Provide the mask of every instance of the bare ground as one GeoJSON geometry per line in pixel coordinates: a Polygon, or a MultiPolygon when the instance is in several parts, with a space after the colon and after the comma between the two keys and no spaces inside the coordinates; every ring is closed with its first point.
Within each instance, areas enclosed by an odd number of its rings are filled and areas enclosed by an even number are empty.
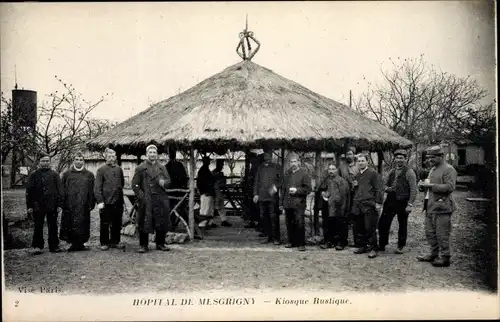
{"type": "MultiPolygon", "coordinates": [[[[462,290],[487,291],[485,276],[491,269],[492,250],[488,243],[497,240],[488,229],[487,212],[482,204],[469,202],[464,199],[475,194],[469,192],[456,192],[455,197],[460,208],[453,216],[452,254],[453,265],[448,268],[436,268],[426,263],[418,263],[414,258],[427,250],[423,226],[423,217],[419,211],[410,215],[407,253],[400,255],[393,254],[397,233],[397,219],[393,222],[390,244],[386,252],[371,260],[364,255],[354,255],[351,247],[342,251],[322,250],[315,246],[309,246],[307,252],[299,252],[278,246],[260,245],[256,231],[242,228],[241,218],[231,217],[234,227],[228,228],[219,227],[209,231],[206,239],[182,245],[174,245],[171,252],[152,252],[145,254],[135,254],[138,242],[135,238],[124,236],[123,240],[127,247],[125,251],[112,250],[104,253],[98,249],[99,223],[97,211],[92,213],[91,239],[87,245],[91,247],[89,251],[74,253],[44,254],[34,257],[24,248],[6,250],[4,254],[5,284],[8,290],[24,286],[37,287],[59,287],[66,293],[112,293],[177,291],[259,289],[289,289],[343,291],[373,291],[462,290]]],[[[22,191],[3,191],[4,212],[9,220],[24,219],[24,195],[22,191]]],[[[12,236],[17,247],[28,246],[31,238],[32,229],[30,225],[11,229],[12,236]]],[[[286,230],[282,227],[283,239],[286,239],[286,230]]],[[[421,209],[421,203],[417,203],[416,208],[421,209]]]]}

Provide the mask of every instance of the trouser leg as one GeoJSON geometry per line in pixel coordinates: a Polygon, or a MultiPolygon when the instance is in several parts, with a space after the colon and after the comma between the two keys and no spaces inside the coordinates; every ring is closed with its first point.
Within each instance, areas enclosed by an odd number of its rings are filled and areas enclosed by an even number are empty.
{"type": "Polygon", "coordinates": [[[365,227],[366,235],[365,239],[367,244],[367,248],[371,250],[377,250],[377,246],[378,242],[377,237],[377,230],[378,214],[374,206],[370,206],[365,208],[364,211],[365,227]]]}
{"type": "Polygon", "coordinates": [[[381,216],[378,224],[379,238],[379,243],[380,247],[384,247],[388,245],[390,228],[392,224],[395,214],[392,207],[394,205],[390,205],[390,206],[386,204],[384,207],[383,212],[381,216]]]}
{"type": "Polygon", "coordinates": [[[336,228],[338,232],[338,245],[342,247],[343,247],[347,246],[348,242],[348,236],[349,222],[348,218],[344,217],[335,217],[336,227],[336,228]]]}
{"type": "Polygon", "coordinates": [[[296,232],[296,237],[297,246],[305,246],[305,209],[301,208],[299,208],[294,210],[295,218],[296,226],[295,224],[296,232]]]}
{"type": "Polygon", "coordinates": [[[293,211],[293,209],[285,209],[285,219],[287,231],[288,241],[292,246],[296,246],[295,237],[295,217],[293,211]]]}
{"type": "Polygon", "coordinates": [[[138,217],[138,221],[137,223],[139,235],[139,243],[141,247],[145,247],[147,248],[149,244],[149,234],[147,231],[147,227],[144,227],[145,218],[145,214],[142,214],[144,215],[138,217]]]}
{"type": "Polygon", "coordinates": [[[436,226],[435,217],[436,216],[431,213],[426,212],[425,223],[425,232],[427,241],[430,247],[430,252],[432,256],[438,256],[439,252],[438,239],[437,241],[436,230],[436,226]]]}
{"type": "Polygon", "coordinates": [[[100,242],[101,246],[109,245],[110,235],[110,231],[111,217],[110,210],[106,205],[105,208],[99,211],[100,215],[100,242]]]}
{"type": "Polygon", "coordinates": [[[322,221],[323,237],[323,241],[326,243],[330,242],[330,238],[329,229],[330,226],[329,221],[329,209],[328,204],[327,202],[323,202],[321,211],[322,213],[322,221]]]}
{"type": "Polygon", "coordinates": [[[340,236],[339,225],[339,221],[340,217],[330,217],[328,218],[329,226],[330,226],[329,229],[331,231],[330,236],[330,243],[334,245],[339,245],[340,236]]]}
{"type": "Polygon", "coordinates": [[[357,214],[354,218],[353,230],[355,230],[355,238],[356,244],[355,242],[356,247],[366,247],[367,245],[365,229],[365,223],[364,214],[360,213],[361,214],[357,214]]]}
{"type": "Polygon", "coordinates": [[[445,214],[435,214],[436,235],[440,253],[442,257],[450,257],[450,244],[451,222],[451,213],[445,214]]]}
{"type": "Polygon", "coordinates": [[[119,244],[121,239],[122,218],[123,214],[123,206],[120,204],[116,204],[112,206],[111,219],[111,238],[110,243],[113,244],[119,244]]]}
{"type": "Polygon", "coordinates": [[[58,215],[57,211],[53,212],[51,212],[47,213],[47,217],[48,235],[48,240],[49,248],[50,250],[54,250],[58,248],[59,246],[58,229],[58,225],[57,221],[58,215]]]}
{"type": "Polygon", "coordinates": [[[406,246],[407,236],[408,216],[410,215],[406,212],[406,203],[402,208],[398,210],[397,217],[399,226],[398,233],[398,248],[401,248],[406,246]]]}
{"type": "Polygon", "coordinates": [[[272,231],[272,236],[274,241],[278,241],[278,243],[281,239],[280,222],[280,217],[278,212],[274,211],[274,204],[273,207],[273,211],[272,211],[270,216],[272,231]]]}
{"type": "Polygon", "coordinates": [[[43,229],[46,213],[41,211],[34,211],[33,215],[34,221],[34,230],[32,243],[32,247],[37,248],[43,249],[44,247],[44,242],[43,229]]]}
{"type": "Polygon", "coordinates": [[[165,243],[166,236],[166,232],[163,230],[158,230],[158,228],[155,232],[155,241],[156,245],[164,245],[165,243]]]}
{"type": "Polygon", "coordinates": [[[263,231],[266,236],[267,236],[268,240],[272,240],[272,227],[270,215],[271,215],[271,209],[270,204],[272,204],[268,201],[262,201],[264,202],[260,202],[260,211],[262,219],[263,227],[263,231]]]}

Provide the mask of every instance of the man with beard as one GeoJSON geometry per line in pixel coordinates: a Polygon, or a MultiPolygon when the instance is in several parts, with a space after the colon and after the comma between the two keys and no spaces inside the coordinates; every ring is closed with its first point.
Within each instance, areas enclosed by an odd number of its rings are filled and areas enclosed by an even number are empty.
{"type": "Polygon", "coordinates": [[[126,246],[120,243],[124,200],[123,194],[124,180],[123,170],[116,163],[116,153],[113,149],[109,148],[105,150],[106,164],[100,167],[97,171],[95,181],[94,193],[96,201],[100,214],[100,238],[101,250],[106,251],[110,248],[115,248],[122,249],[126,246]]]}
{"type": "Polygon", "coordinates": [[[205,155],[202,159],[203,164],[200,168],[197,175],[197,188],[200,195],[200,216],[204,219],[199,223],[199,227],[203,228],[210,227],[215,227],[215,225],[212,221],[214,214],[215,183],[215,179],[209,167],[211,162],[210,158],[205,155]]]}
{"type": "Polygon", "coordinates": [[[44,243],[43,228],[45,220],[47,217],[48,235],[48,243],[50,252],[55,253],[60,252],[59,244],[57,223],[58,215],[62,209],[62,186],[60,178],[58,174],[50,168],[50,158],[46,153],[41,153],[39,160],[39,167],[29,176],[26,187],[26,202],[28,215],[33,217],[34,221],[34,231],[32,245],[34,249],[33,254],[36,255],[43,253],[44,243]]]}
{"type": "Polygon", "coordinates": [[[420,256],[416,259],[423,262],[431,262],[433,266],[440,267],[446,267],[450,266],[450,245],[451,219],[452,213],[457,209],[452,194],[456,187],[457,171],[443,159],[444,153],[440,146],[435,146],[427,149],[427,155],[433,167],[430,171],[428,178],[425,182],[419,182],[418,186],[419,190],[424,191],[428,194],[428,201],[425,219],[425,228],[427,240],[431,249],[429,254],[424,256],[420,256]]]}
{"type": "Polygon", "coordinates": [[[298,247],[298,251],[305,251],[305,212],[308,194],[312,191],[312,185],[310,177],[305,169],[300,166],[299,156],[295,153],[291,153],[289,157],[291,167],[286,171],[284,180],[283,189],[282,208],[284,208],[285,212],[287,231],[289,241],[285,247],[287,248],[298,247]]]}
{"type": "Polygon", "coordinates": [[[147,159],[140,164],[136,169],[132,181],[132,187],[137,197],[139,204],[137,219],[138,224],[140,249],[136,252],[144,253],[149,251],[149,234],[155,234],[156,249],[162,251],[167,251],[171,250],[165,244],[166,234],[170,227],[170,208],[168,196],[165,190],[170,184],[170,178],[164,166],[157,162],[158,153],[156,145],[149,145],[146,149],[146,155],[147,159]]]}
{"type": "Polygon", "coordinates": [[[275,245],[281,245],[279,216],[276,212],[276,195],[281,187],[282,184],[281,171],[278,165],[272,162],[272,152],[265,149],[263,162],[259,167],[254,184],[254,195],[253,202],[259,204],[261,219],[263,226],[264,233],[267,238],[261,242],[264,243],[270,243],[274,242],[275,245]]]}
{"type": "Polygon", "coordinates": [[[224,199],[223,190],[226,189],[226,178],[223,172],[224,160],[222,159],[216,159],[216,167],[213,172],[214,179],[215,183],[214,188],[215,186],[215,196],[214,205],[217,212],[221,220],[221,226],[226,227],[231,227],[232,225],[227,220],[225,207],[224,203],[224,199]]]}
{"type": "Polygon", "coordinates": [[[413,208],[413,204],[416,198],[417,188],[416,175],[414,171],[407,166],[407,154],[405,150],[397,150],[394,154],[394,162],[396,166],[389,173],[385,191],[388,194],[384,204],[383,213],[380,219],[378,227],[379,231],[379,250],[384,252],[389,239],[389,233],[392,222],[395,216],[397,216],[399,226],[398,231],[398,247],[395,253],[402,254],[403,250],[406,245],[408,217],[413,208]]]}
{"type": "Polygon", "coordinates": [[[337,250],[342,250],[347,246],[348,232],[348,213],[350,198],[349,183],[339,175],[338,170],[335,164],[330,164],[328,167],[328,176],[320,188],[323,200],[324,198],[322,213],[324,214],[323,219],[325,222],[323,223],[324,237],[325,243],[320,246],[321,248],[326,249],[333,247],[337,250]]]}
{"type": "Polygon", "coordinates": [[[377,224],[382,205],[384,192],[382,179],[376,171],[368,167],[367,155],[363,154],[358,156],[357,160],[359,168],[359,172],[353,183],[356,187],[355,193],[353,199],[352,209],[355,219],[356,231],[359,233],[361,246],[354,251],[355,254],[361,254],[369,252],[368,258],[374,258],[378,256],[377,249],[377,224]]]}
{"type": "Polygon", "coordinates": [[[350,199],[348,213],[351,219],[354,247],[361,247],[360,239],[358,235],[354,221],[354,217],[352,211],[353,199],[356,188],[355,182],[355,178],[359,173],[359,169],[357,164],[355,154],[357,150],[353,147],[349,147],[344,157],[345,162],[341,163],[339,170],[339,174],[349,183],[350,193],[350,199]]]}
{"type": "Polygon", "coordinates": [[[63,197],[63,212],[61,222],[60,239],[72,244],[67,251],[77,251],[86,250],[84,244],[89,240],[90,234],[90,213],[94,208],[95,204],[94,191],[94,176],[91,172],[84,168],[84,157],[80,152],[75,154],[73,164],[70,169],[65,172],[62,177],[63,197]]]}

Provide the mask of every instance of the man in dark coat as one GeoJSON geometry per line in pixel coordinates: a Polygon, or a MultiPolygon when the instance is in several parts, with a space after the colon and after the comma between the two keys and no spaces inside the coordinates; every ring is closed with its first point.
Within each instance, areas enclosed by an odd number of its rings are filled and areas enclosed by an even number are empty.
{"type": "Polygon", "coordinates": [[[154,145],[149,145],[146,149],[146,155],[147,159],[140,164],[136,169],[132,181],[132,187],[138,199],[139,205],[137,220],[138,224],[140,248],[137,252],[142,253],[149,251],[149,234],[155,234],[156,249],[162,251],[167,251],[171,250],[165,244],[166,234],[170,227],[170,208],[168,196],[165,190],[172,183],[165,167],[157,162],[157,147],[154,145]]]}
{"type": "Polygon", "coordinates": [[[453,167],[444,160],[444,152],[440,146],[433,146],[426,151],[432,166],[427,180],[418,184],[419,190],[424,191],[428,202],[425,213],[425,229],[427,240],[430,246],[430,254],[424,256],[420,256],[416,259],[423,262],[431,262],[433,266],[440,267],[446,267],[450,266],[450,248],[451,220],[452,214],[456,209],[456,205],[452,193],[456,188],[457,172],[453,167]]]}
{"type": "Polygon", "coordinates": [[[100,215],[100,238],[101,250],[106,251],[110,248],[124,249],[124,245],[120,243],[124,201],[123,193],[124,183],[124,177],[123,170],[116,164],[116,153],[113,149],[109,148],[105,150],[106,164],[100,167],[97,171],[95,181],[94,194],[100,215]]]}
{"type": "MultiPolygon", "coordinates": [[[[176,159],[177,152],[175,149],[169,148],[168,159],[166,166],[167,171],[171,181],[169,189],[188,189],[188,184],[189,178],[186,170],[184,166],[181,162],[176,159]]],[[[188,203],[186,199],[181,205],[177,208],[179,215],[187,221],[188,217],[187,207],[188,203]]],[[[183,192],[171,192],[169,196],[181,198],[186,194],[183,192]]],[[[177,200],[172,205],[173,208],[178,201],[177,200]]]]}
{"type": "Polygon", "coordinates": [[[215,182],[215,179],[209,167],[211,161],[209,157],[205,156],[201,159],[203,164],[200,168],[197,175],[197,188],[200,195],[200,216],[204,219],[199,223],[199,227],[205,228],[206,227],[216,227],[212,220],[214,215],[215,182]]]}
{"type": "Polygon", "coordinates": [[[260,220],[259,209],[258,205],[252,202],[253,196],[253,187],[257,173],[259,165],[259,159],[256,153],[249,153],[248,155],[250,163],[250,168],[248,172],[248,176],[244,177],[242,185],[247,199],[248,209],[248,214],[245,214],[246,223],[244,228],[256,228],[259,224],[260,220]]]}
{"type": "Polygon", "coordinates": [[[264,161],[259,167],[254,184],[254,203],[259,203],[261,220],[266,238],[262,243],[270,243],[274,242],[275,245],[281,245],[279,216],[276,212],[276,195],[282,186],[281,170],[279,166],[272,162],[272,156],[271,151],[267,150],[264,153],[264,161]]]}
{"type": "Polygon", "coordinates": [[[396,166],[389,173],[385,191],[387,193],[387,197],[384,203],[383,212],[380,218],[378,227],[379,233],[379,250],[384,252],[389,240],[389,233],[392,222],[395,216],[397,216],[399,226],[398,231],[398,247],[395,253],[402,254],[403,250],[406,245],[408,217],[413,209],[413,204],[415,200],[417,191],[417,182],[415,172],[407,166],[407,155],[406,151],[401,149],[394,152],[394,162],[396,166]]]}
{"type": "Polygon", "coordinates": [[[349,208],[348,212],[350,217],[350,223],[352,227],[353,242],[355,247],[361,247],[360,237],[357,231],[354,219],[355,219],[352,209],[354,193],[357,187],[353,183],[355,182],[355,178],[359,173],[359,168],[357,164],[356,155],[355,157],[356,149],[353,147],[349,147],[346,152],[344,158],[341,158],[341,162],[339,168],[339,175],[348,181],[350,189],[350,197],[349,208]]]}
{"type": "Polygon", "coordinates": [[[28,215],[33,217],[34,221],[34,232],[32,244],[34,250],[33,254],[37,255],[43,253],[44,243],[43,228],[45,220],[47,217],[48,235],[48,243],[50,252],[56,253],[62,251],[59,247],[58,230],[58,215],[62,210],[62,186],[60,178],[58,174],[50,168],[50,157],[46,154],[42,153],[39,162],[39,167],[29,176],[26,187],[26,199],[28,215]]]}
{"type": "Polygon", "coordinates": [[[94,191],[94,176],[91,172],[84,168],[84,157],[82,153],[77,153],[74,158],[74,162],[70,169],[65,172],[62,177],[63,197],[63,212],[61,222],[60,239],[72,244],[67,251],[79,251],[87,249],[84,245],[89,239],[90,235],[90,213],[94,208],[95,204],[94,191]]]}
{"type": "Polygon", "coordinates": [[[382,209],[382,205],[384,194],[382,178],[376,171],[368,167],[368,157],[364,154],[360,154],[357,159],[359,168],[359,172],[353,183],[356,187],[352,208],[355,218],[356,229],[360,237],[361,246],[354,251],[355,255],[369,252],[368,258],[374,258],[378,256],[377,249],[377,232],[376,232],[379,215],[382,209]]]}
{"type": "Polygon", "coordinates": [[[307,203],[307,197],[312,190],[312,186],[311,179],[307,172],[307,170],[301,167],[299,157],[296,153],[291,153],[289,157],[291,166],[286,172],[284,177],[282,205],[285,211],[286,223],[288,238],[288,244],[284,247],[288,248],[297,247],[299,251],[305,251],[305,211],[307,203]]]}
{"type": "Polygon", "coordinates": [[[320,247],[324,249],[333,247],[337,250],[343,250],[347,245],[349,217],[348,210],[349,210],[350,194],[350,190],[348,182],[338,174],[338,170],[335,164],[330,164],[328,168],[328,177],[320,188],[324,200],[322,212],[327,215],[322,218],[326,221],[323,225],[324,229],[324,235],[325,243],[320,247]]]}

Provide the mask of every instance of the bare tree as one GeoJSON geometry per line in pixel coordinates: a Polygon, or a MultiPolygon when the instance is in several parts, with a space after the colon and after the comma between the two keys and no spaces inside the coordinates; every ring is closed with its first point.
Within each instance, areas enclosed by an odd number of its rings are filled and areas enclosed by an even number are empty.
{"type": "Polygon", "coordinates": [[[25,144],[21,147],[35,157],[40,150],[49,154],[56,162],[55,169],[60,172],[71,163],[71,154],[82,147],[86,141],[106,131],[116,124],[106,120],[91,119],[91,114],[106,98],[108,94],[100,98],[95,102],[90,102],[84,99],[81,93],[77,92],[74,87],[55,76],[56,80],[64,87],[62,92],[57,91],[48,95],[49,99],[38,106],[37,127],[32,139],[21,142],[15,140],[16,135],[11,134],[21,130],[13,128],[12,121],[12,102],[2,97],[2,117],[2,163],[14,145],[25,144]]]}
{"type": "Polygon", "coordinates": [[[390,60],[392,64],[392,70],[381,70],[385,82],[376,86],[370,83],[366,92],[362,94],[354,105],[355,109],[413,141],[421,143],[428,143],[433,142],[437,139],[452,134],[454,128],[451,123],[453,120],[460,119],[465,115],[467,109],[477,109],[481,100],[486,97],[487,92],[479,86],[477,82],[470,76],[463,78],[443,72],[437,71],[434,67],[427,64],[422,56],[418,59],[404,59],[390,60]]]}

